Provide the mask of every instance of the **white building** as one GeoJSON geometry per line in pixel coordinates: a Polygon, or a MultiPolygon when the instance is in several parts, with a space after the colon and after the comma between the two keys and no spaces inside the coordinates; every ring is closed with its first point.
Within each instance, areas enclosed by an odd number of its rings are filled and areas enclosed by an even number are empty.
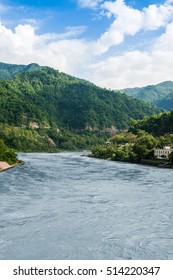
{"type": "Polygon", "coordinates": [[[162,157],[168,158],[169,155],[172,151],[173,153],[173,149],[169,146],[164,146],[166,147],[154,149],[154,156],[158,158],[164,158],[162,157]]]}

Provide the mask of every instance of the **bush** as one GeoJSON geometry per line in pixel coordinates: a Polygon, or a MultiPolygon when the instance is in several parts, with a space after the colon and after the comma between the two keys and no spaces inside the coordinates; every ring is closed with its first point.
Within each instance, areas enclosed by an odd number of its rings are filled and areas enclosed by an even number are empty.
{"type": "Polygon", "coordinates": [[[0,140],[0,161],[4,161],[8,163],[8,164],[12,164],[16,163],[18,159],[17,160],[17,156],[15,152],[13,152],[15,151],[11,149],[6,146],[2,140],[0,140]]]}

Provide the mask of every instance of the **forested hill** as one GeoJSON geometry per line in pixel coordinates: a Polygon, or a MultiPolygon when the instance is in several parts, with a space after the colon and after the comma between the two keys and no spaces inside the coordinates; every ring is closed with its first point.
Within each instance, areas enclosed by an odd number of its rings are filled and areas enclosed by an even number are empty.
{"type": "Polygon", "coordinates": [[[44,67],[39,70],[30,72],[23,73],[11,80],[5,81],[0,81],[0,111],[1,123],[5,123],[18,126],[27,125],[32,121],[37,122],[40,127],[49,126],[53,125],[67,127],[74,129],[85,129],[89,126],[93,129],[97,128],[100,129],[113,126],[119,129],[123,129],[128,127],[130,123],[130,118],[140,119],[144,116],[158,112],[158,110],[153,107],[125,95],[100,88],[90,83],[59,72],[53,69],[46,67],[44,67]]]}
{"type": "Polygon", "coordinates": [[[21,150],[49,150],[49,145],[53,148],[67,148],[74,149],[74,147],[87,148],[87,145],[99,142],[104,133],[113,127],[117,129],[124,129],[129,127],[131,118],[136,119],[141,119],[142,117],[151,115],[160,112],[153,106],[147,105],[145,102],[134,99],[123,94],[103,89],[83,80],[70,76],[48,67],[41,67],[36,70],[23,72],[12,79],[0,81],[0,137],[4,139],[5,143],[11,147],[21,150]],[[81,136],[82,132],[85,135],[81,136]]]}
{"type": "Polygon", "coordinates": [[[136,122],[129,130],[134,133],[136,133],[140,130],[143,130],[155,136],[161,136],[167,134],[173,134],[173,111],[169,112],[162,113],[158,115],[154,115],[150,117],[146,117],[142,120],[136,122]]]}
{"type": "Polygon", "coordinates": [[[121,92],[125,93],[130,96],[146,101],[150,102],[156,106],[160,108],[162,108],[166,110],[172,110],[173,108],[173,82],[171,81],[165,81],[167,82],[160,83],[156,85],[149,85],[145,87],[137,88],[130,88],[122,89],[121,92]]]}
{"type": "Polygon", "coordinates": [[[0,62],[0,79],[8,79],[12,78],[17,75],[23,72],[35,70],[40,68],[40,66],[38,64],[34,63],[32,63],[28,65],[23,65],[9,64],[0,62]]]}

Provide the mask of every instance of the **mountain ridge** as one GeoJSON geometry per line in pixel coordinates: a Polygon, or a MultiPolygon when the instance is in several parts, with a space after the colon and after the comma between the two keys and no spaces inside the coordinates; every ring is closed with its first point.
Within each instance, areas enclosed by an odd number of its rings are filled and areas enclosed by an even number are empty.
{"type": "Polygon", "coordinates": [[[31,63],[27,65],[19,64],[10,64],[2,62],[0,62],[0,79],[10,79],[23,72],[30,71],[37,69],[39,69],[41,66],[36,63],[31,63]]]}
{"type": "Polygon", "coordinates": [[[38,67],[38,69],[31,69],[28,67],[30,71],[25,71],[27,66],[22,66],[21,73],[17,72],[15,76],[8,80],[6,79],[0,80],[0,136],[7,145],[18,150],[27,151],[36,151],[49,150],[50,146],[52,150],[61,149],[85,148],[104,141],[110,134],[111,129],[116,130],[126,129],[130,126],[131,118],[138,119],[160,112],[157,108],[144,102],[127,96],[127,95],[101,88],[87,81],[71,76],[49,67],[38,67]]]}
{"type": "Polygon", "coordinates": [[[132,97],[149,102],[160,108],[164,109],[165,110],[172,110],[173,108],[173,81],[165,81],[155,85],[148,85],[144,87],[126,88],[119,91],[123,93],[124,93],[132,97]]]}

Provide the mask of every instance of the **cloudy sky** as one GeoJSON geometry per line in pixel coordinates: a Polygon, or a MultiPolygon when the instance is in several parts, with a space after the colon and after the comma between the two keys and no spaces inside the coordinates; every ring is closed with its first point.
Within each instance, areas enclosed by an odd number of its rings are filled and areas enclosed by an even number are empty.
{"type": "Polygon", "coordinates": [[[3,62],[21,64],[28,64],[33,62],[49,66],[72,75],[89,80],[100,86],[108,88],[116,89],[154,84],[168,80],[173,80],[173,0],[111,0],[10,0],[0,0],[0,61],[3,62]]]}

